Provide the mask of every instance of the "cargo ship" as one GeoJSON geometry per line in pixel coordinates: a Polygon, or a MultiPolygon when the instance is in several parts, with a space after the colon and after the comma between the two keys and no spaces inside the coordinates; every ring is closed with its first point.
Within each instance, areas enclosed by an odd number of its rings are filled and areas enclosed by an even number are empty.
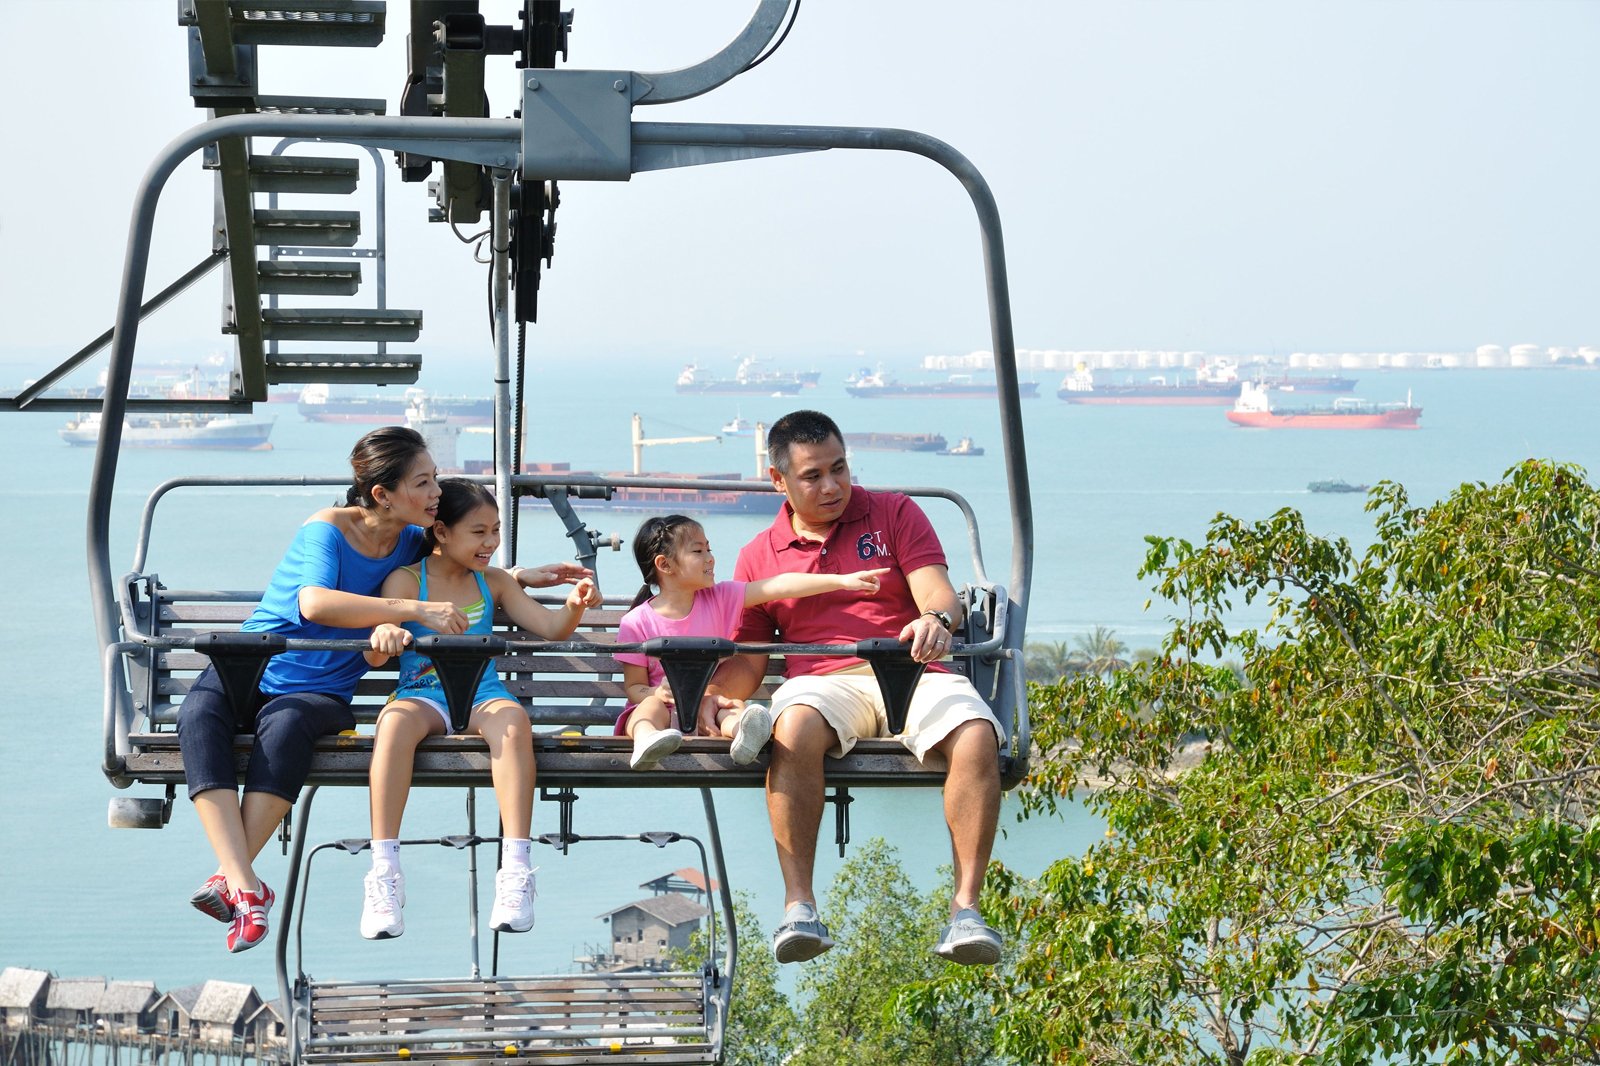
{"type": "Polygon", "coordinates": [[[1256,381],[1274,391],[1293,392],[1338,393],[1347,393],[1353,391],[1358,379],[1337,375],[1313,376],[1298,376],[1285,373],[1279,375],[1259,377],[1256,381]]]}
{"type": "MultiPolygon", "coordinates": [[[[121,440],[124,446],[136,448],[187,450],[271,450],[269,439],[273,424],[272,420],[251,420],[233,416],[183,415],[130,416],[124,419],[121,440]]],[[[102,423],[100,413],[92,412],[70,421],[57,432],[67,444],[81,447],[94,446],[98,442],[102,423]]]]}
{"type": "Polygon", "coordinates": [[[865,433],[844,433],[844,443],[850,449],[928,452],[939,452],[947,449],[947,440],[943,435],[935,433],[891,433],[869,432],[865,433]]]}
{"type": "Polygon", "coordinates": [[[814,386],[820,379],[821,371],[798,372],[762,370],[754,358],[746,358],[740,364],[733,378],[722,378],[695,363],[686,364],[677,377],[676,388],[677,393],[710,394],[795,395],[803,388],[814,386]]]}
{"type": "Polygon", "coordinates": [[[1413,404],[1409,391],[1405,402],[1377,404],[1355,398],[1336,398],[1329,406],[1273,409],[1268,401],[1266,389],[1247,382],[1234,408],[1226,413],[1228,420],[1236,425],[1253,428],[1333,430],[1381,429],[1416,430],[1422,409],[1413,404]]]}
{"type": "MultiPolygon", "coordinates": [[[[610,499],[573,495],[567,499],[575,510],[627,511],[654,514],[757,514],[767,516],[776,514],[781,498],[775,493],[736,491],[717,489],[616,486],[610,499]]],[[[690,480],[723,481],[746,480],[738,473],[646,473],[642,475],[618,471],[602,474],[587,470],[573,470],[568,462],[525,462],[521,470],[525,474],[546,476],[568,474],[583,477],[655,477],[690,480]]],[[[489,461],[472,459],[465,462],[464,473],[478,475],[493,473],[489,461]]],[[[544,506],[543,501],[535,497],[523,497],[523,504],[544,506]]]]}
{"type": "Polygon", "coordinates": [[[332,395],[326,384],[314,383],[301,391],[297,404],[298,413],[308,421],[327,423],[404,424],[408,407],[425,395],[430,412],[458,425],[489,426],[494,422],[493,402],[490,398],[430,395],[419,389],[409,388],[392,397],[371,394],[347,396],[332,395]]]}
{"type": "Polygon", "coordinates": [[[1097,383],[1091,370],[1081,365],[1065,378],[1056,396],[1067,403],[1099,405],[1227,405],[1239,398],[1242,381],[1238,378],[1236,365],[1229,361],[1199,366],[1194,381],[1184,381],[1175,374],[1170,382],[1165,375],[1156,376],[1142,382],[1097,383]]]}
{"type": "MultiPolygon", "coordinates": [[[[860,374],[846,384],[845,391],[855,398],[992,398],[998,395],[997,385],[991,381],[979,381],[969,374],[951,374],[946,381],[919,383],[902,383],[878,372],[867,374],[860,374]]],[[[1019,382],[1018,389],[1020,398],[1036,398],[1039,386],[1033,382],[1019,382]]]]}

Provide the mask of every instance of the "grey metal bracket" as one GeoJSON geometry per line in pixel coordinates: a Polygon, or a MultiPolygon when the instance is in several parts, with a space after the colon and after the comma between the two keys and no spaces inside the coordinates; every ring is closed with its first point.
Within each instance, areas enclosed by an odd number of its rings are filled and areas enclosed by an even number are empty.
{"type": "Polygon", "coordinates": [[[644,653],[659,659],[675,701],[680,729],[686,734],[694,732],[700,703],[711,677],[719,663],[738,649],[733,642],[724,638],[690,637],[654,637],[642,643],[644,653]]]}
{"type": "Polygon", "coordinates": [[[436,667],[440,683],[444,691],[453,729],[459,733],[468,724],[477,688],[491,659],[506,654],[506,639],[490,634],[432,635],[419,638],[415,645],[417,651],[431,659],[436,667]]]}

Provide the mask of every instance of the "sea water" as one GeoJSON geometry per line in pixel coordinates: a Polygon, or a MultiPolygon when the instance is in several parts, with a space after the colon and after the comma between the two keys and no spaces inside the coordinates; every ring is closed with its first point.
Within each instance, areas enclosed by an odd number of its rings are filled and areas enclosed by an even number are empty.
{"type": "MultiPolygon", "coordinates": [[[[1313,531],[1364,543],[1371,534],[1360,495],[1310,495],[1310,480],[1401,481],[1423,503],[1467,480],[1493,480],[1519,459],[1544,456],[1596,468],[1600,446],[1591,430],[1600,374],[1576,370],[1359,373],[1358,396],[1384,403],[1412,395],[1425,411],[1418,432],[1296,432],[1235,429],[1219,407],[1082,407],[1054,399],[1055,375],[1040,375],[1041,398],[1023,403],[1035,529],[1028,640],[1068,641],[1101,624],[1134,649],[1156,644],[1167,612],[1136,575],[1150,533],[1199,538],[1218,511],[1256,519],[1288,505],[1303,510],[1313,531]]],[[[234,957],[223,951],[223,927],[190,909],[186,899],[213,864],[190,804],[180,795],[164,831],[110,831],[105,802],[116,793],[101,774],[101,671],[86,590],[84,538],[91,450],[70,448],[56,437],[63,415],[0,415],[0,437],[13,469],[3,643],[7,695],[0,712],[0,964],[156,982],[163,989],[217,977],[276,989],[270,946],[234,957]]],[[[846,431],[937,432],[986,447],[984,457],[857,451],[851,465],[866,486],[944,486],[962,493],[978,511],[989,577],[1010,584],[1010,521],[996,405],[984,400],[856,400],[844,394],[842,365],[799,397],[676,396],[670,387],[677,367],[622,357],[610,364],[531,366],[528,457],[604,472],[631,469],[629,415],[640,413],[648,438],[711,435],[736,414],[767,422],[802,404],[831,412],[846,431]]],[[[457,975],[469,969],[464,852],[415,846],[404,851],[408,883],[405,937],[369,944],[356,932],[366,858],[328,850],[316,858],[301,937],[305,970],[318,978],[457,975]]],[[[158,509],[148,565],[171,587],[260,588],[303,518],[334,499],[333,489],[180,490],[158,509]]],[[[530,935],[501,937],[498,961],[485,938],[480,963],[507,972],[562,972],[610,939],[601,915],[649,894],[642,883],[699,861],[692,846],[582,843],[565,856],[541,846],[537,924],[530,935]]],[[[366,427],[305,423],[288,404],[257,409],[276,418],[272,451],[235,453],[125,452],[118,478],[112,551],[113,575],[129,569],[143,501],[150,488],[176,473],[341,475],[349,447],[366,427]]],[[[920,789],[855,790],[853,837],[887,837],[919,886],[935,888],[949,857],[938,793],[920,789]]],[[[760,790],[731,788],[715,795],[733,888],[751,893],[768,930],[777,921],[782,892],[760,790]]],[[[673,830],[704,837],[705,823],[697,791],[589,790],[575,804],[575,829],[583,835],[673,830]]],[[[1101,825],[1079,806],[1057,819],[1018,823],[1008,800],[995,855],[1029,876],[1100,837],[1101,825]]],[[[647,448],[645,471],[755,474],[754,447],[748,438],[647,448]]],[[[465,831],[465,792],[424,787],[413,792],[403,832],[410,839],[465,831]]],[[[315,800],[313,843],[366,835],[366,792],[328,788],[315,800]]],[[[516,560],[526,565],[572,555],[553,517],[526,511],[516,560]]],[[[741,544],[768,522],[763,517],[708,516],[704,519],[725,578],[741,544]]],[[[927,501],[959,583],[974,573],[961,519],[948,503],[927,501]]],[[[630,595],[640,580],[627,547],[602,554],[597,567],[608,594],[630,595]]],[[[825,814],[816,872],[822,892],[839,867],[831,809],[825,814]]],[[[483,376],[465,370],[424,383],[442,392],[483,392],[483,376]]],[[[598,531],[630,538],[641,514],[591,517],[598,531]]],[[[274,842],[258,864],[263,877],[281,891],[285,860],[274,842]]],[[[478,831],[495,832],[492,793],[477,792],[478,831]]],[[[463,434],[461,456],[487,457],[488,437],[463,434]]],[[[556,806],[537,805],[535,832],[555,830],[556,806]]],[[[487,899],[495,856],[485,847],[480,882],[487,899]]]]}

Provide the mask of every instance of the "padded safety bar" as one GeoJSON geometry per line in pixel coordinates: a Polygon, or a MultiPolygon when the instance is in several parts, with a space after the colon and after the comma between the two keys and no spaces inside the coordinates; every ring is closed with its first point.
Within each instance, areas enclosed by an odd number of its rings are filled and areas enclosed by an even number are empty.
{"type": "Polygon", "coordinates": [[[210,657],[236,719],[243,721],[245,710],[256,694],[268,660],[286,649],[287,640],[282,634],[267,632],[213,632],[198,633],[193,640],[194,649],[210,657]]]}
{"type": "Polygon", "coordinates": [[[699,706],[711,677],[721,660],[733,654],[738,649],[730,639],[704,637],[654,637],[643,642],[642,649],[645,654],[656,658],[660,661],[676,705],[680,729],[686,734],[693,734],[697,723],[699,706]]]}
{"type": "Polygon", "coordinates": [[[871,665],[884,701],[890,735],[897,736],[904,732],[910,702],[926,665],[911,658],[909,646],[896,640],[884,638],[872,638],[856,643],[856,655],[871,665]]]}
{"type": "Polygon", "coordinates": [[[476,691],[490,660],[506,654],[507,642],[503,637],[490,634],[431,635],[418,638],[415,644],[416,651],[432,659],[445,694],[453,731],[459,733],[466,729],[474,703],[476,691]]]}

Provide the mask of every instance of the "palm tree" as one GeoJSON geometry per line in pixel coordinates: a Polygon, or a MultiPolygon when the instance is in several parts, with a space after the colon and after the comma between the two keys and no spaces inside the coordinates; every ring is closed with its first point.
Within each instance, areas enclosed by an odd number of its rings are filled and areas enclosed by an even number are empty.
{"type": "Polygon", "coordinates": [[[1072,657],[1076,671],[1105,676],[1127,667],[1130,663],[1125,657],[1128,651],[1127,644],[1117,639],[1113,629],[1097,625],[1091,632],[1075,639],[1072,657]]]}
{"type": "Polygon", "coordinates": [[[1026,680],[1047,684],[1053,684],[1070,674],[1078,671],[1073,654],[1065,641],[1027,643],[1024,648],[1024,674],[1026,680]]]}

